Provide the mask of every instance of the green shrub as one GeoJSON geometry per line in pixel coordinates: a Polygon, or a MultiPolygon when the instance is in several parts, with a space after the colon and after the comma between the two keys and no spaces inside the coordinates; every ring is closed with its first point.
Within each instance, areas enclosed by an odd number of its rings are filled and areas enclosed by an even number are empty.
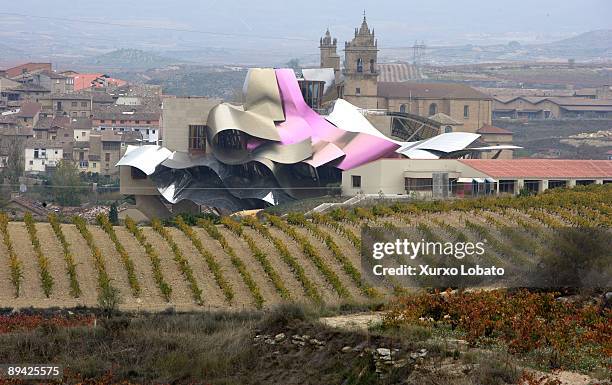
{"type": "Polygon", "coordinates": [[[61,226],[55,213],[51,213],[48,217],[49,222],[62,247],[63,255],[66,265],[66,271],[69,277],[71,295],[76,298],[80,297],[81,291],[77,277],[76,264],[73,256],[69,248],[69,244],[66,239],[63,233],[61,226]]]}
{"type": "Polygon", "coordinates": [[[41,248],[39,239],[38,238],[35,223],[31,213],[28,212],[24,217],[24,221],[35,253],[37,258],[42,289],[46,297],[49,298],[53,288],[54,281],[49,271],[49,260],[44,254],[41,248]]]}

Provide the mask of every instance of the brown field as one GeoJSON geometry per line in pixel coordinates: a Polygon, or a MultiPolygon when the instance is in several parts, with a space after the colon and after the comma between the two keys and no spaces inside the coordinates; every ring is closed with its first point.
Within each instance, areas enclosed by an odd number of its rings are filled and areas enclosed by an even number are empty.
{"type": "MultiPolygon", "coordinates": [[[[475,241],[488,238],[491,249],[482,261],[488,263],[535,263],[538,244],[556,228],[562,226],[595,226],[609,228],[612,189],[605,185],[577,188],[573,190],[552,192],[534,197],[486,199],[445,203],[426,202],[400,205],[376,205],[352,209],[343,209],[306,219],[302,214],[292,214],[287,217],[266,217],[259,227],[247,221],[236,225],[243,232],[239,235],[226,224],[216,225],[217,235],[200,226],[193,226],[191,235],[184,233],[180,227],[166,227],[167,237],[163,237],[154,227],[140,226],[144,239],[159,256],[159,275],[155,275],[152,261],[142,243],[124,226],[113,226],[117,241],[124,251],[120,253],[110,235],[99,224],[88,224],[87,228],[102,257],[104,270],[112,287],[119,289],[121,309],[159,311],[172,307],[177,310],[237,310],[259,308],[267,309],[284,302],[317,303],[333,306],[345,303],[357,304],[385,300],[399,287],[370,288],[360,277],[361,266],[359,244],[361,225],[380,227],[385,235],[390,237],[431,238],[447,241],[461,239],[475,241]],[[171,289],[168,302],[160,289],[160,277],[171,289]],[[191,279],[177,260],[177,252],[191,272],[191,279]],[[128,272],[128,261],[132,266],[132,276],[128,272]],[[200,290],[200,301],[193,290],[200,290]],[[173,252],[171,240],[176,246],[173,252]]],[[[20,290],[18,296],[11,276],[14,269],[6,238],[0,244],[0,308],[98,306],[101,289],[99,270],[85,238],[74,224],[60,224],[76,266],[76,277],[82,293],[73,297],[62,245],[49,223],[35,223],[36,232],[53,281],[49,297],[44,295],[41,264],[24,222],[7,222],[8,239],[21,270],[20,290]]]]}

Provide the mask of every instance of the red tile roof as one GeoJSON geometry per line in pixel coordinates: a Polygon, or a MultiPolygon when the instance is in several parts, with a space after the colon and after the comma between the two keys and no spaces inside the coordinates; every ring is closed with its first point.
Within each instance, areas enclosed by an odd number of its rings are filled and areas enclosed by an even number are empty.
{"type": "Polygon", "coordinates": [[[421,83],[405,82],[391,83],[379,82],[378,87],[378,94],[383,97],[392,98],[437,99],[469,99],[490,100],[491,97],[464,84],[458,83],[421,83]]]}
{"type": "Polygon", "coordinates": [[[104,78],[108,84],[111,84],[117,86],[121,86],[127,84],[125,81],[118,79],[111,78],[101,73],[87,74],[83,74],[79,73],[74,75],[66,75],[74,78],[74,91],[78,91],[91,88],[100,86],[96,81],[96,79],[104,78]]]}
{"type": "Polygon", "coordinates": [[[495,159],[461,159],[460,162],[469,166],[494,178],[515,178],[522,179],[535,178],[550,179],[559,178],[563,179],[600,178],[612,178],[612,161],[608,160],[577,160],[555,159],[513,159],[509,160],[495,159]]]}
{"type": "Polygon", "coordinates": [[[512,132],[505,129],[485,124],[481,128],[477,130],[477,133],[482,134],[493,134],[506,135],[510,135],[514,134],[512,132]]]}
{"type": "Polygon", "coordinates": [[[20,112],[16,115],[19,117],[26,118],[32,118],[36,116],[41,110],[42,108],[41,104],[33,102],[24,102],[20,108],[20,112]]]}

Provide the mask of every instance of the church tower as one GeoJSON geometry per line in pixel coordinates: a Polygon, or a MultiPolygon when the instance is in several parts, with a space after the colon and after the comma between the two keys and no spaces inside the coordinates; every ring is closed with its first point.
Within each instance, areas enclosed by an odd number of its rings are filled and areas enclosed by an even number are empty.
{"type": "Polygon", "coordinates": [[[345,79],[344,92],[344,98],[351,103],[362,108],[374,109],[378,107],[378,94],[377,85],[378,81],[377,58],[378,49],[374,31],[369,28],[364,11],[363,21],[359,29],[355,29],[355,35],[352,41],[345,43],[345,59],[343,75],[345,79]]]}
{"type": "Polygon", "coordinates": [[[329,29],[326,30],[325,36],[320,39],[320,59],[321,57],[320,66],[322,68],[333,68],[335,73],[338,74],[340,70],[340,58],[337,52],[337,39],[335,38],[332,39],[329,29]]]}

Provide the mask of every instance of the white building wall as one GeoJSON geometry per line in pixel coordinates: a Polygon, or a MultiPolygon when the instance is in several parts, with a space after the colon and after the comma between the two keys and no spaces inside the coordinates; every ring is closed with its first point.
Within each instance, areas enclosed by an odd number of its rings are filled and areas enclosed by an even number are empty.
{"type": "Polygon", "coordinates": [[[89,141],[90,139],[91,130],[89,129],[75,129],[74,132],[74,140],[78,142],[82,142],[89,141]]]}
{"type": "Polygon", "coordinates": [[[25,148],[25,172],[46,172],[47,166],[56,166],[63,158],[63,148],[25,148]]]}

